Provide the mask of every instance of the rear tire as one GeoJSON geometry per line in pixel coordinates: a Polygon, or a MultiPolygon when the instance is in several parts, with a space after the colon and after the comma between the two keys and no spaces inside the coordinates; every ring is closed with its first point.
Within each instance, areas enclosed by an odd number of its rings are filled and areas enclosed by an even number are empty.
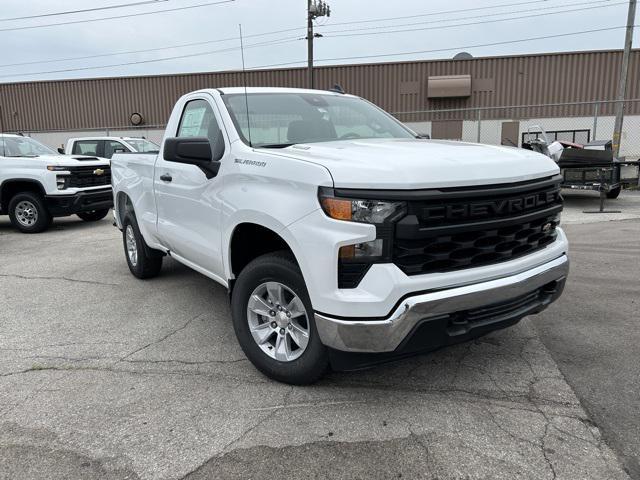
{"type": "Polygon", "coordinates": [[[297,385],[311,384],[321,378],[328,368],[328,352],[319,337],[315,324],[312,307],[303,277],[292,255],[285,251],[261,256],[249,263],[240,273],[234,286],[231,303],[234,329],[241,347],[248,358],[256,368],[269,377],[281,382],[297,385]]]}
{"type": "Polygon", "coordinates": [[[620,186],[613,189],[606,193],[606,197],[609,199],[614,199],[618,198],[618,197],[621,192],[621,188],[620,186]]]}
{"type": "Polygon", "coordinates": [[[24,233],[38,233],[42,232],[48,228],[52,221],[52,217],[46,207],[42,196],[36,193],[30,192],[22,192],[13,196],[9,202],[8,211],[11,222],[15,228],[24,233]]]}
{"type": "Polygon", "coordinates": [[[104,209],[100,210],[96,210],[84,212],[77,213],[78,217],[87,222],[92,222],[101,220],[107,216],[109,209],[104,209]]]}
{"type": "Polygon", "coordinates": [[[154,250],[148,247],[137,225],[136,219],[129,214],[124,218],[123,225],[123,243],[126,261],[131,272],[134,276],[140,279],[148,279],[158,275],[162,267],[163,254],[160,251],[154,250]]]}

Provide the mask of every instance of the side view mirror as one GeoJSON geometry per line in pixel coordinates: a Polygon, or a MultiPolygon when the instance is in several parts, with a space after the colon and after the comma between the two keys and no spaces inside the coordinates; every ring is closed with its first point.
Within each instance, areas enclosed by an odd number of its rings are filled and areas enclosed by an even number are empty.
{"type": "Polygon", "coordinates": [[[431,136],[429,134],[423,133],[418,133],[417,138],[420,139],[431,139],[431,136]]]}
{"type": "Polygon", "coordinates": [[[219,132],[212,152],[211,144],[208,138],[204,137],[189,137],[169,138],[165,140],[163,156],[165,161],[194,165],[201,169],[209,179],[216,176],[220,167],[220,161],[224,153],[224,141],[221,130],[219,132]]]}
{"type": "Polygon", "coordinates": [[[57,148],[58,153],[63,154],[65,154],[64,148],[60,147],[57,148]]]}

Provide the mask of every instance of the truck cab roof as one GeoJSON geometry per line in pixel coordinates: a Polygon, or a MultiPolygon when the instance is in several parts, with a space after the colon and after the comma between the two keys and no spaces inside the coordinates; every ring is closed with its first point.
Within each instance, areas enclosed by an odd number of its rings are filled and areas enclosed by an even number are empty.
{"type": "Polygon", "coordinates": [[[206,89],[202,90],[211,92],[216,90],[223,95],[240,94],[244,94],[246,89],[246,94],[269,93],[305,93],[317,95],[319,94],[324,95],[347,96],[355,97],[354,95],[328,90],[323,90],[277,87],[245,87],[223,87],[225,88],[211,89],[206,89]]]}

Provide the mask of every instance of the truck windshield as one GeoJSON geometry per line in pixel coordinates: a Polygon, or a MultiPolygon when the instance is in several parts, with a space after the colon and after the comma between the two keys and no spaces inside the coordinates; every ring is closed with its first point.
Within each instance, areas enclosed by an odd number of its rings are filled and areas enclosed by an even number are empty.
{"type": "Polygon", "coordinates": [[[18,137],[0,136],[0,155],[7,157],[37,157],[41,155],[58,155],[58,153],[46,146],[29,137],[18,137]]]}
{"type": "Polygon", "coordinates": [[[254,147],[281,148],[294,144],[356,139],[387,138],[416,138],[412,132],[379,108],[364,100],[349,96],[314,93],[248,93],[246,100],[244,94],[231,94],[221,96],[244,143],[249,144],[249,136],[254,147]],[[250,133],[247,119],[247,102],[250,122],[250,133]]]}
{"type": "Polygon", "coordinates": [[[126,141],[134,148],[136,152],[142,153],[155,152],[159,152],[159,146],[152,142],[145,139],[127,139],[126,141]]]}

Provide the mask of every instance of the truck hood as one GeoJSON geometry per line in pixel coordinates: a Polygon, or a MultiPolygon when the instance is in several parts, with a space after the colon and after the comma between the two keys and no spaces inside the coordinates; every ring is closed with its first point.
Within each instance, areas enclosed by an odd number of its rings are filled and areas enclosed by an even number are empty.
{"type": "Polygon", "coordinates": [[[29,158],[29,160],[38,161],[47,165],[64,166],[110,166],[110,160],[93,156],[71,155],[42,155],[34,158],[29,158]]]}
{"type": "Polygon", "coordinates": [[[454,141],[407,139],[363,139],[293,145],[283,151],[300,159],[322,165],[328,169],[333,178],[335,187],[347,188],[398,189],[416,189],[484,185],[517,182],[558,174],[559,169],[555,162],[546,156],[530,151],[516,148],[474,144],[454,141]]]}

